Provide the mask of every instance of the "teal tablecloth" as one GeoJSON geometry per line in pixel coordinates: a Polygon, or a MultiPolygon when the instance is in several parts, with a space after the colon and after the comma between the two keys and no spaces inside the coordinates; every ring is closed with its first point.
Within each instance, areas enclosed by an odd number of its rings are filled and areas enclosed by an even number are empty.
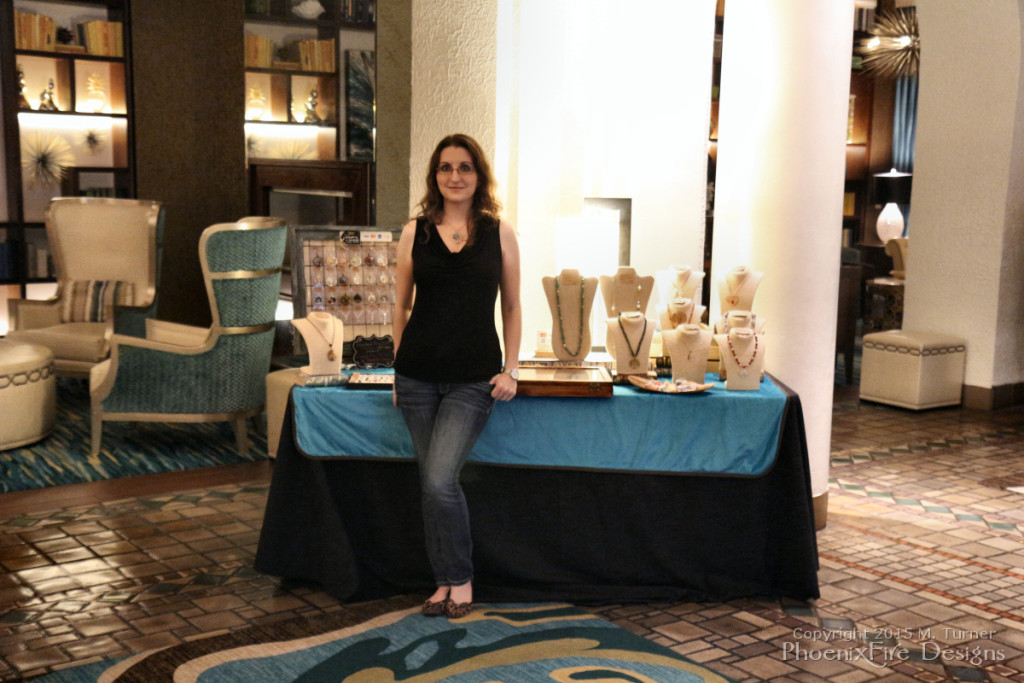
{"type": "MultiPolygon", "coordinates": [[[[775,461],[787,397],[768,377],[757,391],[726,391],[721,381],[704,393],[691,395],[670,395],[645,392],[630,386],[616,386],[612,398],[519,397],[508,403],[498,403],[487,426],[471,454],[470,462],[531,467],[584,469],[629,472],[761,476],[775,461]]],[[[315,388],[297,387],[293,390],[296,442],[301,452],[310,457],[413,458],[412,444],[399,411],[392,404],[390,391],[336,387],[315,388]]]]}

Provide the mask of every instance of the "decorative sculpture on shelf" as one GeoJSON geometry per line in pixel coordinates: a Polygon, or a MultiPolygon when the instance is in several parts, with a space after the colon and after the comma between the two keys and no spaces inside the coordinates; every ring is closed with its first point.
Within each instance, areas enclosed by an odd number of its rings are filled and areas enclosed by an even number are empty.
{"type": "Polygon", "coordinates": [[[38,110],[43,111],[58,111],[59,109],[54,100],[54,89],[55,87],[53,79],[49,79],[47,88],[42,91],[40,95],[40,101],[38,110]]]}
{"type": "Polygon", "coordinates": [[[21,64],[17,64],[17,80],[19,88],[19,109],[32,109],[31,105],[27,99],[25,94],[26,88],[25,78],[23,68],[21,64]]]}
{"type": "Polygon", "coordinates": [[[304,123],[320,123],[322,120],[317,111],[318,101],[318,89],[314,87],[311,91],[305,106],[305,114],[304,123]]]}
{"type": "Polygon", "coordinates": [[[249,120],[257,121],[261,120],[266,110],[266,98],[258,86],[254,86],[248,90],[246,117],[249,120]]]}
{"type": "Polygon", "coordinates": [[[96,73],[91,73],[87,79],[87,98],[86,102],[89,109],[94,113],[101,113],[106,103],[106,88],[102,77],[96,73]]]}

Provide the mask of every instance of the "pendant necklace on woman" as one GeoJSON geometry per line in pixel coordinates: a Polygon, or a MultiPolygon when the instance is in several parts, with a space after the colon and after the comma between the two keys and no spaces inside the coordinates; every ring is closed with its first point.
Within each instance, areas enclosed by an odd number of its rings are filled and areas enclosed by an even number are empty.
{"type": "Polygon", "coordinates": [[[328,345],[328,350],[326,356],[329,361],[334,361],[337,357],[333,349],[333,344],[335,340],[336,329],[337,329],[332,316],[331,325],[332,335],[329,342],[326,337],[315,322],[310,321],[311,326],[328,345]]]}
{"type": "Polygon", "coordinates": [[[452,239],[455,243],[459,243],[467,239],[468,235],[468,226],[463,226],[467,228],[466,230],[466,234],[461,233],[459,228],[454,228],[452,235],[452,239]]]}
{"type": "Polygon", "coordinates": [[[646,335],[647,325],[647,320],[644,316],[643,330],[637,342],[635,351],[633,348],[622,322],[622,314],[618,315],[618,325],[631,357],[629,364],[630,368],[636,369],[640,367],[640,363],[638,356],[644,339],[646,335]]]}
{"type": "Polygon", "coordinates": [[[582,349],[583,341],[583,330],[585,311],[584,312],[585,303],[584,299],[585,289],[584,282],[581,278],[580,285],[579,331],[578,343],[574,351],[569,350],[566,344],[566,340],[562,313],[562,309],[560,297],[560,284],[559,280],[560,276],[556,276],[554,283],[555,287],[556,307],[558,318],[560,336],[562,348],[572,357],[576,357],[582,349]]]}

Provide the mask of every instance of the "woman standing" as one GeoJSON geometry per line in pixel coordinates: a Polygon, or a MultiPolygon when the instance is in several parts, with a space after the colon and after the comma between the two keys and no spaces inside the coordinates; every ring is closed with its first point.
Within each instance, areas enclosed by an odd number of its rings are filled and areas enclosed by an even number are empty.
{"type": "Polygon", "coordinates": [[[499,217],[500,203],[495,196],[495,182],[485,155],[477,142],[468,136],[456,133],[441,140],[432,154],[426,180],[427,191],[419,206],[420,215],[405,226],[399,242],[393,334],[396,352],[394,399],[411,434],[419,466],[427,553],[438,588],[422,607],[424,615],[463,617],[472,610],[472,547],[468,510],[459,479],[461,468],[488,420],[495,400],[510,401],[516,394],[521,327],[519,253],[515,230],[499,217]],[[505,355],[504,364],[494,318],[494,304],[499,292],[505,355]]]}

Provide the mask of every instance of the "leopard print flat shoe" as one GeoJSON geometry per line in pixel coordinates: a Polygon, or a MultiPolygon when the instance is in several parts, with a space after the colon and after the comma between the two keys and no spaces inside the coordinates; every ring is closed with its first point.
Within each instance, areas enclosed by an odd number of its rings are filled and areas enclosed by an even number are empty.
{"type": "Polygon", "coordinates": [[[446,599],[435,602],[433,602],[428,599],[424,603],[421,609],[422,615],[430,617],[434,617],[446,615],[448,612],[448,606],[451,601],[446,599]]]}
{"type": "Polygon", "coordinates": [[[449,619],[457,619],[465,617],[470,614],[473,608],[473,602],[459,603],[458,604],[449,599],[446,606],[445,613],[449,619]]]}

